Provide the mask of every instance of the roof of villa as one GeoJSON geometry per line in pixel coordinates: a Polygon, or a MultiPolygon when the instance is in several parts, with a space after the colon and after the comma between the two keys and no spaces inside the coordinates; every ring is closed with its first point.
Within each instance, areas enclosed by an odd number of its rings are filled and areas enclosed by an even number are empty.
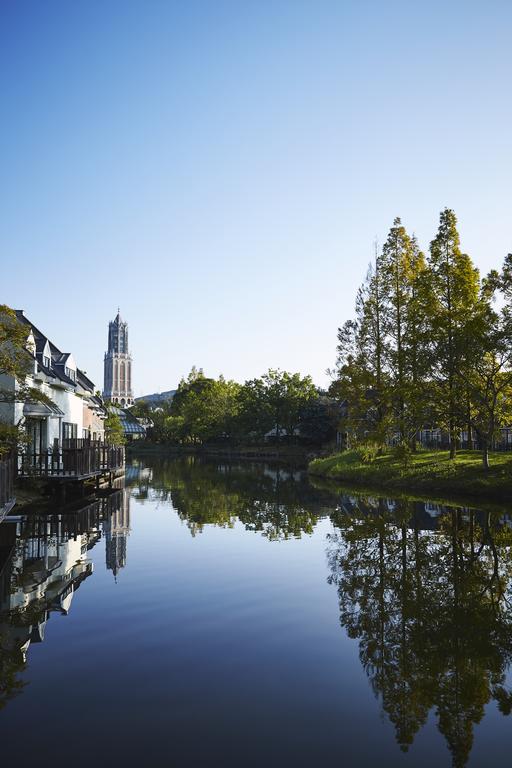
{"type": "Polygon", "coordinates": [[[39,370],[48,376],[60,380],[69,387],[76,388],[77,384],[87,391],[94,392],[94,385],[92,381],[88,379],[84,372],[77,368],[77,381],[75,381],[65,374],[65,365],[71,353],[64,353],[60,351],[52,341],[44,334],[27,318],[22,310],[14,310],[18,320],[30,328],[34,337],[36,348],[36,358],[39,370]],[[47,342],[50,348],[51,358],[51,362],[50,366],[46,366],[43,362],[43,352],[47,342]]]}

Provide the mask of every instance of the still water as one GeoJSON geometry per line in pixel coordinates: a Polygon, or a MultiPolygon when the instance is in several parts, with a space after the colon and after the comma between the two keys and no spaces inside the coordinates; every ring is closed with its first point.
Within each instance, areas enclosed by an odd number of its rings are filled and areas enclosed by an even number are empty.
{"type": "Polygon", "coordinates": [[[5,764],[96,766],[329,766],[507,766],[512,756],[512,587],[512,525],[505,511],[489,512],[424,503],[372,498],[315,487],[300,472],[269,466],[155,458],[129,466],[125,487],[68,514],[20,515],[0,524],[0,753],[5,764]]]}

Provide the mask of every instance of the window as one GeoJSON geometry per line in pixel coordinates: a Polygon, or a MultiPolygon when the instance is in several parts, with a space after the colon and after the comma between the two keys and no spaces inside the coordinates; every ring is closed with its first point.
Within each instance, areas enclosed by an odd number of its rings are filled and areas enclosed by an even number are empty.
{"type": "Polygon", "coordinates": [[[51,361],[49,357],[45,356],[43,356],[43,365],[47,368],[49,368],[51,363],[51,361]]]}
{"type": "Polygon", "coordinates": [[[65,422],[63,422],[62,429],[62,439],[70,439],[77,438],[77,424],[65,422]]]}
{"type": "Polygon", "coordinates": [[[76,372],[73,370],[67,367],[65,367],[65,375],[69,378],[75,382],[76,382],[76,372]]]}

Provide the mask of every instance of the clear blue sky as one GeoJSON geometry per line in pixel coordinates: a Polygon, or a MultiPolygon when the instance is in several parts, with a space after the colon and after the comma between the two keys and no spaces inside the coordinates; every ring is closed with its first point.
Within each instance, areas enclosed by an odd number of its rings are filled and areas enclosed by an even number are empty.
{"type": "Polygon", "coordinates": [[[119,307],[129,323],[136,395],[174,387],[193,364],[243,381],[273,366],[312,374],[316,383],[326,384],[325,369],[334,362],[337,327],[352,313],[355,290],[364,276],[375,236],[382,242],[397,214],[427,249],[442,207],[453,207],[458,215],[463,246],[482,270],[498,265],[512,246],[512,2],[376,2],[332,0],[141,0],[0,2],[0,186],[0,301],[22,309],[100,385],[108,322],[119,307]]]}

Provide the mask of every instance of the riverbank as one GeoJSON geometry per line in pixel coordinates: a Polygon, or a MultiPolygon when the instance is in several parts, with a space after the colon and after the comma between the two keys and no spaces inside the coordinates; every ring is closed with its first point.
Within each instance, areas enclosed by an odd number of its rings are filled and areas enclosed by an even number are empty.
{"type": "Polygon", "coordinates": [[[364,463],[357,451],[347,451],[311,461],[308,468],[310,475],[370,489],[403,493],[412,492],[437,497],[479,499],[485,501],[509,501],[512,495],[512,452],[491,453],[490,458],[491,467],[487,470],[483,468],[481,454],[475,451],[460,450],[455,460],[450,460],[448,450],[420,451],[410,456],[407,465],[391,453],[378,456],[370,463],[364,463]]]}
{"type": "Polygon", "coordinates": [[[298,465],[306,467],[313,454],[312,450],[299,446],[272,446],[266,445],[230,446],[208,445],[189,446],[177,446],[177,445],[135,442],[128,444],[127,451],[130,456],[137,457],[158,454],[173,456],[195,455],[210,458],[220,458],[230,461],[246,460],[251,461],[277,462],[298,465]]]}

